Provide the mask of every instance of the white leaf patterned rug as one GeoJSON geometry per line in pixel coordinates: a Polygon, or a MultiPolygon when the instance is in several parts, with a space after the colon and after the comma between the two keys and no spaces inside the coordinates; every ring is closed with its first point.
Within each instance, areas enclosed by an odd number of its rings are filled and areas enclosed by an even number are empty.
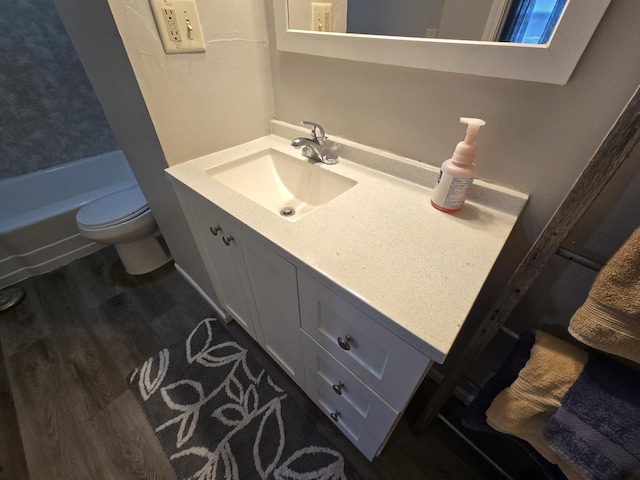
{"type": "Polygon", "coordinates": [[[159,352],[130,374],[128,385],[140,403],[149,422],[154,429],[179,479],[210,480],[345,480],[360,479],[354,469],[317,429],[313,423],[273,380],[248,351],[233,340],[217,319],[209,318],[199,323],[185,341],[159,352]]]}

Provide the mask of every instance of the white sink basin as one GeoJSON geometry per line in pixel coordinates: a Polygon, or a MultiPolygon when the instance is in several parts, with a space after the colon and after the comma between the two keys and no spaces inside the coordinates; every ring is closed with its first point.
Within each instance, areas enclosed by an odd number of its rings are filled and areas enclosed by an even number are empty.
{"type": "Polygon", "coordinates": [[[355,181],[324,169],[317,165],[270,148],[268,148],[236,160],[205,170],[209,176],[271,211],[291,221],[296,221],[314,209],[328,202],[358,183],[355,181]]]}

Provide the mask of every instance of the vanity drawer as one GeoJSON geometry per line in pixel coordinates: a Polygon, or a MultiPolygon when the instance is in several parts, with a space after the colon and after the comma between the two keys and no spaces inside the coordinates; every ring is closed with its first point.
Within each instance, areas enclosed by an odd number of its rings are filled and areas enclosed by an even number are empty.
{"type": "Polygon", "coordinates": [[[304,352],[305,392],[333,421],[336,425],[363,453],[370,460],[376,455],[399,416],[397,412],[306,334],[302,331],[301,335],[304,352]],[[334,386],[340,390],[340,395],[334,390],[334,386]]]}
{"type": "Polygon", "coordinates": [[[402,411],[413,392],[426,373],[432,361],[386,329],[355,307],[337,295],[298,268],[298,282],[302,328],[323,347],[388,402],[398,411],[402,411]],[[347,335],[350,339],[346,345],[347,335]]]}

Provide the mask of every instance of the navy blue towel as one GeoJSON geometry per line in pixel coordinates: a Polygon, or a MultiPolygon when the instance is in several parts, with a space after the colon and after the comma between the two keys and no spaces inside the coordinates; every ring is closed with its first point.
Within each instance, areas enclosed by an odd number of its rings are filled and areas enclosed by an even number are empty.
{"type": "Polygon", "coordinates": [[[557,413],[546,423],[543,433],[545,440],[560,456],[573,465],[587,477],[600,480],[629,478],[640,473],[640,374],[597,352],[592,352],[583,371],[574,384],[567,392],[557,413]]]}

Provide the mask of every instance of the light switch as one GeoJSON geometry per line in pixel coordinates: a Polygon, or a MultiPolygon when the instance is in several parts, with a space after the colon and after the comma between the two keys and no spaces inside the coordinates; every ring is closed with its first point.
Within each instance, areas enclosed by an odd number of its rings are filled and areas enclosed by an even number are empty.
{"type": "Polygon", "coordinates": [[[204,37],[201,26],[195,0],[149,0],[163,47],[166,54],[205,52],[204,37]]]}
{"type": "Polygon", "coordinates": [[[311,3],[311,23],[310,27],[312,31],[332,32],[332,3],[311,3]]]}

